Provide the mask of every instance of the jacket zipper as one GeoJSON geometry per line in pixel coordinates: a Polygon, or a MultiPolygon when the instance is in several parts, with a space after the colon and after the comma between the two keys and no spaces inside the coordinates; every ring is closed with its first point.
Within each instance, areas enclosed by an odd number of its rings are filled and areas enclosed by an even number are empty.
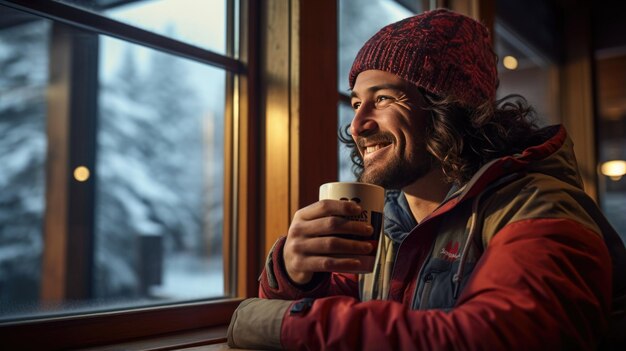
{"type": "Polygon", "coordinates": [[[424,279],[424,286],[420,301],[419,308],[417,309],[422,310],[426,309],[430,295],[434,278],[433,274],[429,272],[424,279]]]}
{"type": "Polygon", "coordinates": [[[420,267],[415,278],[416,282],[415,290],[413,296],[413,297],[411,304],[411,309],[415,309],[419,306],[416,306],[419,288],[419,279],[428,261],[429,263],[436,240],[436,238],[434,238],[430,246],[429,252],[430,254],[429,256],[425,258],[420,267]]]}

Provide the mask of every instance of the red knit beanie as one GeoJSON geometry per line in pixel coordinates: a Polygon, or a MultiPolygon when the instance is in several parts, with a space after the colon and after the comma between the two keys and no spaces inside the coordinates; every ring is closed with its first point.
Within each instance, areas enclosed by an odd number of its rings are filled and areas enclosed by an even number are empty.
{"type": "Polygon", "coordinates": [[[438,9],[414,16],[386,26],[369,39],[357,54],[349,75],[349,85],[352,90],[358,74],[366,70],[380,70],[392,73],[439,97],[452,97],[461,103],[464,107],[475,108],[487,101],[495,101],[497,81],[496,59],[486,27],[471,18],[445,9],[438,9]]]}

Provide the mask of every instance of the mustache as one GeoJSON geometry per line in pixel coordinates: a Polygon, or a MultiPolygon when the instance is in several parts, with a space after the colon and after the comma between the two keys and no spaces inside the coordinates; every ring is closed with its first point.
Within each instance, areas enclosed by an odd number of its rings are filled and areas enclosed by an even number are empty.
{"type": "Polygon", "coordinates": [[[376,144],[383,143],[394,143],[395,139],[392,133],[386,132],[380,132],[375,134],[366,136],[358,136],[356,139],[356,144],[361,148],[365,148],[367,144],[372,144],[372,143],[376,144]]]}

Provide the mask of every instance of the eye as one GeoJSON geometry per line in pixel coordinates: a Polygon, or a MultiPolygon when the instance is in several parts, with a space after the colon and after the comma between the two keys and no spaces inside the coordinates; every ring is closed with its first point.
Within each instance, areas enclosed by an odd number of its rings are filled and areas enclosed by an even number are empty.
{"type": "Polygon", "coordinates": [[[361,103],[362,102],[354,102],[352,105],[353,109],[356,110],[360,107],[361,103]]]}
{"type": "Polygon", "coordinates": [[[393,100],[393,98],[388,96],[383,95],[376,97],[376,103],[379,103],[388,102],[392,100],[393,100]]]}

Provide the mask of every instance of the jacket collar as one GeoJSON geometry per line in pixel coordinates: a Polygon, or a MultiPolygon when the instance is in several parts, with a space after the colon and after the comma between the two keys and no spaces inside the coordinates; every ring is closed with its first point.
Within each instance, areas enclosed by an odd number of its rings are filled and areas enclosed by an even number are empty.
{"type": "MultiPolygon", "coordinates": [[[[562,125],[555,125],[540,130],[539,134],[544,136],[539,142],[526,148],[522,153],[503,157],[493,160],[482,166],[470,180],[460,188],[452,187],[442,204],[427,218],[447,212],[459,203],[475,197],[498,180],[518,173],[535,172],[546,173],[582,188],[582,183],[578,174],[576,161],[573,152],[573,145],[562,125]]],[[[404,192],[396,190],[388,190],[386,196],[384,229],[386,234],[394,241],[401,242],[417,224],[411,213],[404,192]]]]}

